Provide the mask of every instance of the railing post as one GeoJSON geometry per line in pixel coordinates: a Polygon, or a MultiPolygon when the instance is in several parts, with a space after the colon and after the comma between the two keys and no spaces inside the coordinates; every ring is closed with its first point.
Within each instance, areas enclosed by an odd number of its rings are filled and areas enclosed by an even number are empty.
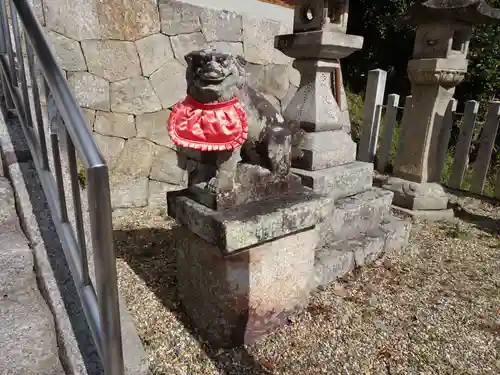
{"type": "Polygon", "coordinates": [[[486,180],[488,171],[497,131],[498,130],[500,111],[500,101],[489,102],[489,104],[486,121],[482,133],[477,158],[474,167],[473,178],[471,188],[472,193],[483,194],[484,186],[486,180]]]}
{"type": "Polygon", "coordinates": [[[94,249],[96,285],[101,325],[101,352],[105,375],[123,375],[124,371],[122,342],[116,264],[112,233],[112,210],[110,200],[110,192],[108,168],[104,165],[88,169],[87,177],[89,189],[88,197],[92,234],[92,241],[94,249]]]}
{"type": "Polygon", "coordinates": [[[448,149],[449,142],[454,121],[454,115],[456,111],[457,105],[457,99],[451,99],[449,103],[444,117],[442,121],[441,129],[439,135],[439,148],[437,158],[436,175],[440,177],[440,181],[441,181],[448,149]]]}
{"type": "Polygon", "coordinates": [[[385,89],[387,73],[384,70],[378,69],[369,71],[364,106],[364,116],[363,127],[360,142],[358,156],[358,160],[366,162],[373,162],[375,155],[377,145],[379,128],[385,89]]]}
{"type": "Polygon", "coordinates": [[[449,186],[456,189],[460,189],[468,163],[470,148],[474,131],[479,105],[478,101],[468,101],[465,105],[464,114],[457,145],[451,173],[448,183],[449,186]]]}
{"type": "Polygon", "coordinates": [[[386,107],[385,118],[381,140],[381,143],[378,152],[377,163],[376,167],[378,172],[384,173],[389,164],[390,160],[389,159],[392,146],[396,122],[397,122],[397,116],[400,96],[396,94],[390,94],[388,98],[386,107]]]}

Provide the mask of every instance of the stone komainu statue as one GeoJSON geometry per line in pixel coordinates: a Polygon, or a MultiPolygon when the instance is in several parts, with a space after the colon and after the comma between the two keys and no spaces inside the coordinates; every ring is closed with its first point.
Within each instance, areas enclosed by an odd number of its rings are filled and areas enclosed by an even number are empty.
{"type": "MultiPolygon", "coordinates": [[[[278,179],[290,174],[291,160],[302,155],[299,146],[303,132],[297,123],[286,123],[281,115],[265,97],[247,85],[243,58],[212,49],[206,49],[192,52],[185,56],[188,66],[186,75],[187,83],[187,97],[175,105],[169,118],[168,131],[174,143],[181,148],[201,151],[206,156],[211,156],[211,161],[217,173],[209,179],[207,187],[213,192],[217,193],[233,190],[238,162],[257,165],[266,169],[278,179]]],[[[196,177],[190,178],[190,184],[200,182],[196,177]]]]}

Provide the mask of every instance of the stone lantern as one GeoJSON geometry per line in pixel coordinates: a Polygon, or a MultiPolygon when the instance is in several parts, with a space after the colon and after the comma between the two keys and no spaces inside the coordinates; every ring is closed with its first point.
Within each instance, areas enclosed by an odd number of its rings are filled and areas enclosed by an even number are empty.
{"type": "Polygon", "coordinates": [[[443,210],[447,208],[448,199],[441,185],[441,169],[439,165],[440,148],[448,146],[440,143],[444,117],[457,85],[463,80],[467,71],[467,54],[473,25],[494,22],[500,18],[500,11],[491,7],[483,0],[429,0],[416,2],[401,18],[402,23],[412,24],[417,26],[413,55],[413,59],[409,61],[407,70],[412,86],[412,104],[403,124],[394,167],[395,177],[387,180],[383,187],[395,192],[394,204],[410,210],[443,210]]]}
{"type": "Polygon", "coordinates": [[[292,163],[295,167],[310,171],[317,171],[351,162],[355,159],[356,147],[349,136],[350,130],[349,113],[341,75],[340,59],[362,48],[363,40],[361,36],[346,34],[348,15],[348,0],[298,0],[295,8],[294,19],[294,33],[276,36],[275,46],[285,54],[295,59],[294,66],[301,74],[301,81],[297,91],[284,111],[284,116],[287,121],[298,121],[307,134],[303,149],[305,157],[292,163]]]}

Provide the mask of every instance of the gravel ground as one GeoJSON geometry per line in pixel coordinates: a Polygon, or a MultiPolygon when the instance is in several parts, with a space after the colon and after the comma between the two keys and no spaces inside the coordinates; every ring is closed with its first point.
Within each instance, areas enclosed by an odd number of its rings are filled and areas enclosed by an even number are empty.
{"type": "Polygon", "coordinates": [[[145,211],[130,212],[116,220],[116,248],[118,252],[119,284],[149,356],[152,371],[155,375],[198,374],[297,374],[500,374],[500,213],[495,205],[468,198],[453,198],[460,219],[453,223],[430,223],[415,221],[409,246],[403,254],[394,254],[347,276],[342,280],[314,293],[306,311],[290,319],[290,324],[253,346],[227,351],[216,351],[196,338],[181,310],[175,292],[176,272],[174,252],[177,241],[184,231],[157,213],[145,211]]]}

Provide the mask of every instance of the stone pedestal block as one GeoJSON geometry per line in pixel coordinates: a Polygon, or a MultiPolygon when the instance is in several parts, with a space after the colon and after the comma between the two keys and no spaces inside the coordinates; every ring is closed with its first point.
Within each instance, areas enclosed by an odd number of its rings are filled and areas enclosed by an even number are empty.
{"type": "Polygon", "coordinates": [[[356,160],[356,144],[352,139],[350,135],[340,129],[336,131],[325,131],[305,134],[300,146],[303,152],[303,157],[293,161],[293,167],[314,171],[351,163],[356,160]]]}
{"type": "Polygon", "coordinates": [[[307,189],[300,192],[273,199],[250,203],[221,211],[215,211],[185,196],[190,191],[186,190],[167,193],[169,215],[190,229],[177,250],[178,282],[179,295],[185,310],[195,326],[208,342],[217,347],[232,347],[244,344],[250,344],[283,324],[289,315],[306,306],[314,275],[314,255],[320,236],[315,226],[331,215],[334,205],[332,200],[318,195],[307,189]]]}
{"type": "Polygon", "coordinates": [[[333,199],[341,198],[360,193],[372,187],[373,163],[353,162],[347,164],[321,170],[311,171],[293,168],[292,172],[302,178],[302,184],[312,189],[316,193],[329,196],[333,199]]]}
{"type": "Polygon", "coordinates": [[[245,251],[225,258],[219,248],[196,236],[192,235],[185,239],[183,247],[178,250],[177,257],[179,296],[185,310],[203,338],[214,346],[227,348],[250,344],[284,324],[289,316],[307,305],[314,271],[314,250],[318,238],[316,229],[310,229],[263,244],[252,247],[245,251]]]}
{"type": "Polygon", "coordinates": [[[196,234],[208,242],[219,247],[224,254],[229,254],[252,247],[264,242],[312,228],[330,216],[335,205],[331,198],[319,195],[306,188],[302,190],[296,193],[276,198],[251,203],[220,211],[216,211],[190,198],[191,192],[187,189],[167,193],[168,214],[196,234]]]}

